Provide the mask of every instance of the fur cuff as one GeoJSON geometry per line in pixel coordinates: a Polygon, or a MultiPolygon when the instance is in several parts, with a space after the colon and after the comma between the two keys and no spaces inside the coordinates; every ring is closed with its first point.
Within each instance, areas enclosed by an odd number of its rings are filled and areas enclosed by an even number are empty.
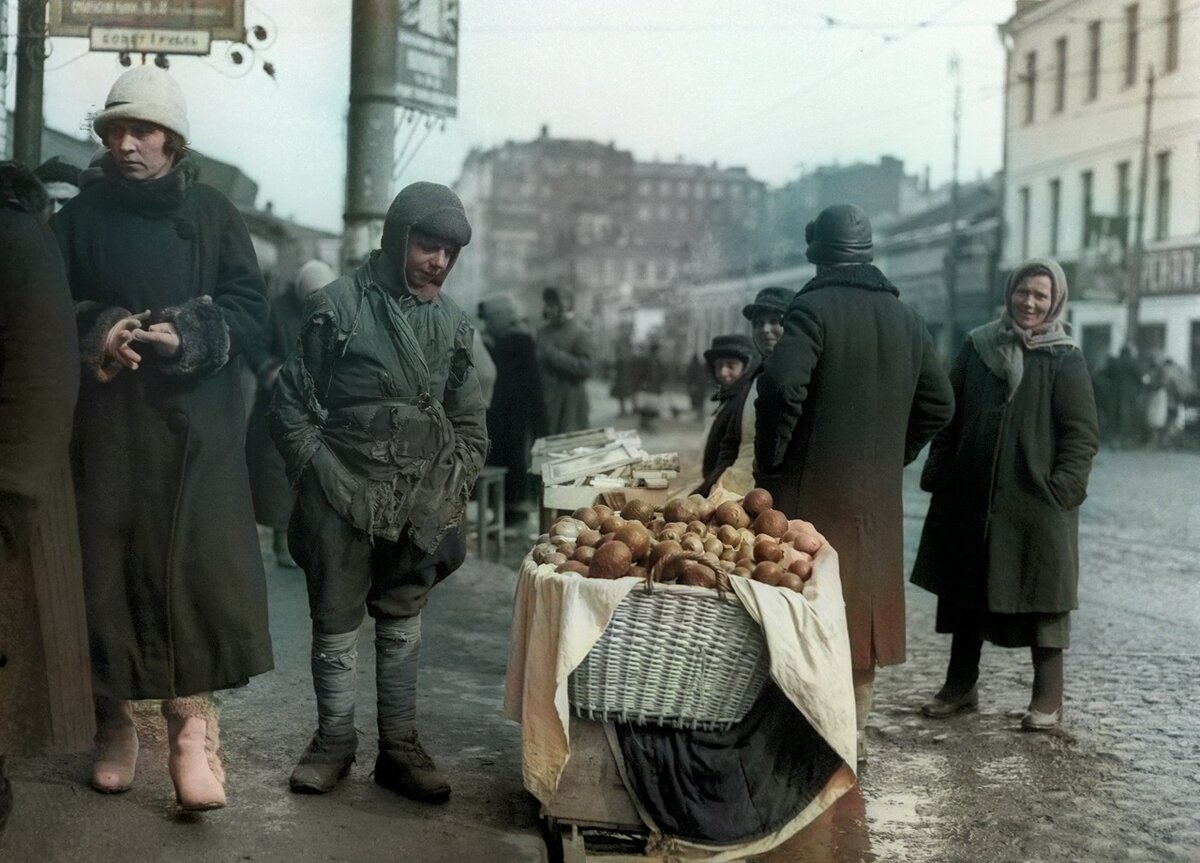
{"type": "Polygon", "coordinates": [[[206,722],[216,725],[218,716],[215,702],[209,694],[197,694],[189,696],[164,699],[161,705],[161,712],[164,718],[182,720],[194,717],[203,718],[206,722]]]}
{"type": "Polygon", "coordinates": [[[165,374],[183,377],[203,377],[219,371],[229,361],[230,339],[229,330],[221,311],[213,302],[211,297],[206,295],[178,306],[166,308],[156,313],[147,324],[169,322],[174,324],[180,336],[181,344],[180,353],[172,360],[160,359],[159,367],[165,374]]]}
{"type": "Polygon", "coordinates": [[[76,304],[76,316],[80,340],[81,363],[95,377],[105,361],[104,346],[108,332],[119,321],[131,315],[130,311],[120,307],[105,306],[91,301],[85,301],[76,304]]]}

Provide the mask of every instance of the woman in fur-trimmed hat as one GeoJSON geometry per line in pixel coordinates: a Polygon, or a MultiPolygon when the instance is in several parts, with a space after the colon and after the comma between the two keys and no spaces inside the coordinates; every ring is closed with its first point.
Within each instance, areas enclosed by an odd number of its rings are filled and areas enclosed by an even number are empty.
{"type": "Polygon", "coordinates": [[[167,73],[150,65],[130,69],[115,82],[93,126],[108,152],[81,179],[81,192],[52,218],[76,306],[83,372],[73,442],[98,728],[92,785],[104,793],[127,791],[134,778],[138,747],[130,701],[161,698],[170,738],[170,771],[179,805],[188,810],[219,808],[225,801],[213,691],[235,687],[272,668],[265,581],[252,511],[243,444],[245,420],[239,375],[243,352],[263,339],[269,309],[250,236],[236,208],[215,188],[196,182],[187,149],[189,128],[182,90],[167,73]]]}

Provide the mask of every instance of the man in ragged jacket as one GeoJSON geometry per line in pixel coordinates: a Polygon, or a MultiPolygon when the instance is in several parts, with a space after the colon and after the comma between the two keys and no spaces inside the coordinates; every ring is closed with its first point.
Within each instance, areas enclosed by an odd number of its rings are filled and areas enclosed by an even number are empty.
{"type": "Polygon", "coordinates": [[[299,493],[289,530],[290,551],[306,573],[313,627],[312,670],[318,708],[318,729],[290,777],[291,789],[304,794],[330,791],[355,761],[354,715],[357,631],[367,611],[375,619],[379,748],[374,774],[376,783],[411,798],[441,803],[451,788],[419,743],[415,721],[420,615],[430,589],[462,564],[466,550],[460,526],[468,498],[487,451],[484,404],[472,359],[473,330],[463,312],[441,289],[471,230],[460,199],[446,186],[421,182],[399,192],[386,214],[381,245],[359,268],[308,298],[298,349],[282,368],[270,418],[272,433],[299,493]]]}

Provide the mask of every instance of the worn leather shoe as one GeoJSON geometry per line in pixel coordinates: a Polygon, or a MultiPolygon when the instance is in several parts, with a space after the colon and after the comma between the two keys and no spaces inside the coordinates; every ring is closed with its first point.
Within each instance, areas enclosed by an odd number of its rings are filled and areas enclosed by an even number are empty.
{"type": "Polygon", "coordinates": [[[417,732],[413,732],[399,739],[381,743],[373,775],[374,781],[381,786],[409,798],[426,802],[445,802],[450,796],[451,788],[446,778],[436,767],[433,761],[418,741],[417,732]]]}
{"type": "Polygon", "coordinates": [[[925,717],[940,719],[949,717],[961,711],[975,710],[978,706],[978,691],[976,685],[972,687],[956,699],[948,700],[936,696],[921,707],[921,712],[925,717]]]}
{"type": "Polygon", "coordinates": [[[295,793],[306,794],[323,794],[332,791],[340,780],[350,773],[351,766],[356,760],[355,751],[357,743],[356,739],[348,745],[333,745],[323,740],[318,732],[313,737],[293,770],[289,780],[290,790],[295,793]]]}
{"type": "Polygon", "coordinates": [[[1026,731],[1037,732],[1047,732],[1057,730],[1061,723],[1062,709],[1061,707],[1050,713],[1044,713],[1031,709],[1026,712],[1021,720],[1021,728],[1026,731]]]}

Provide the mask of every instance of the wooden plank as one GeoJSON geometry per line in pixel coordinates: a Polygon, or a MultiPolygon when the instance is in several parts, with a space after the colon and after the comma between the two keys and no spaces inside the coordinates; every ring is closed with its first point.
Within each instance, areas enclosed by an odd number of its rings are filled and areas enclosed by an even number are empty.
{"type": "Polygon", "coordinates": [[[563,771],[556,794],[545,808],[545,814],[560,821],[567,821],[577,825],[601,826],[616,829],[645,830],[644,826],[621,780],[616,763],[608,744],[602,724],[572,717],[570,725],[571,755],[563,771]]]}

